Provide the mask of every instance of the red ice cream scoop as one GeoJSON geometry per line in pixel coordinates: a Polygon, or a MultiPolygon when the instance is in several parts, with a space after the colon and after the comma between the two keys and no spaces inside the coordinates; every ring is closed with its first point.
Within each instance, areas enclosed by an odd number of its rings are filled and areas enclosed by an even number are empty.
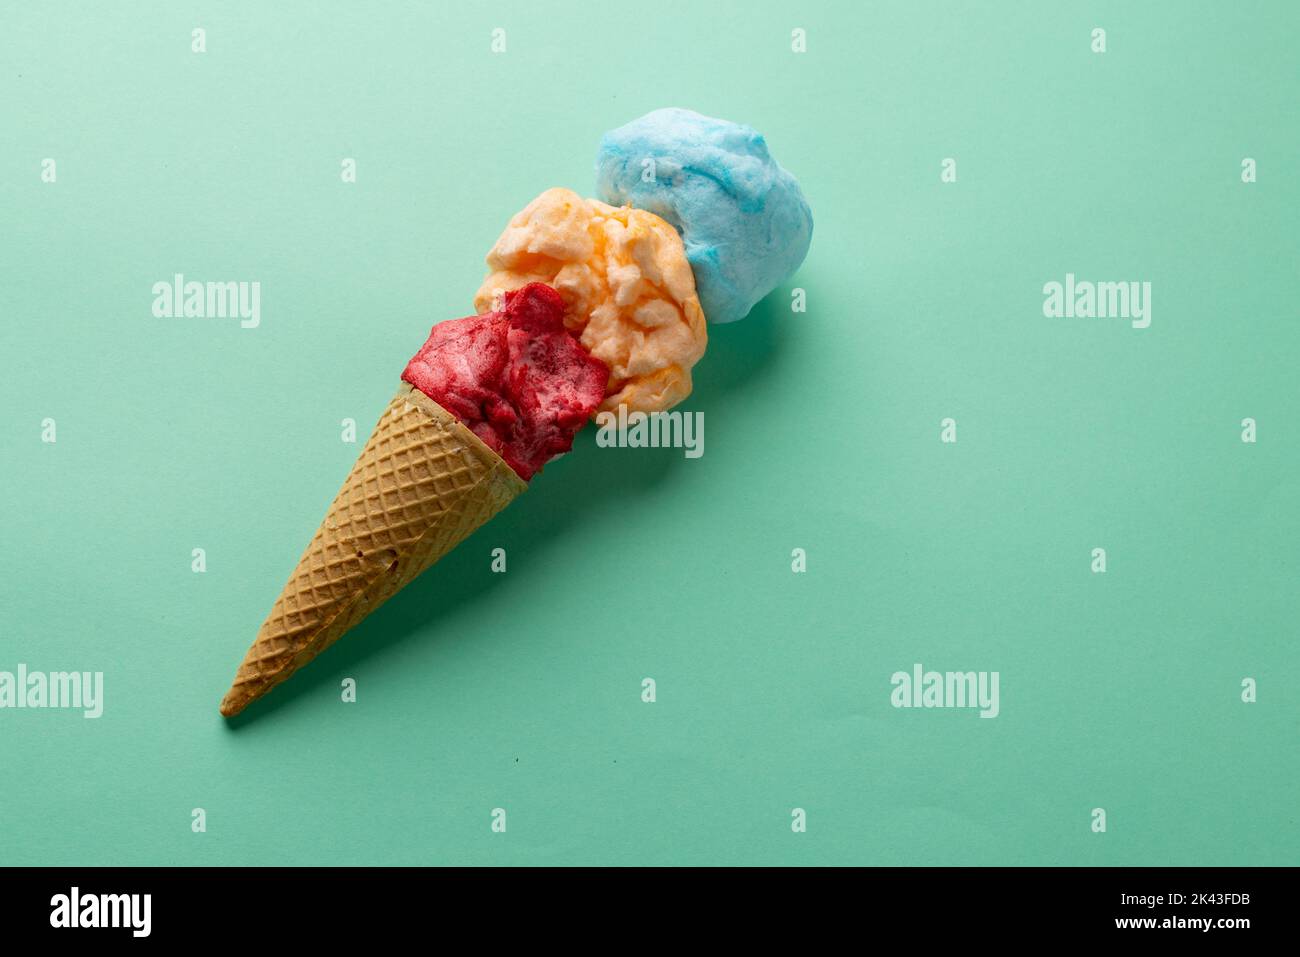
{"type": "Polygon", "coordinates": [[[559,294],[545,283],[532,283],[505,294],[501,310],[438,323],[400,377],[459,419],[527,481],[550,459],[571,449],[574,435],[586,424],[604,398],[609,372],[607,365],[592,356],[563,326],[564,303],[559,294]]]}

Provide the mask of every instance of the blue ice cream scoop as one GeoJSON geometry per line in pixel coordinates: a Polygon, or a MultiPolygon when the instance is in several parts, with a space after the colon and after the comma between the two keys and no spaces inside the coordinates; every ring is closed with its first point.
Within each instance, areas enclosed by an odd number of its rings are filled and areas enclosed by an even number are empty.
{"type": "Polygon", "coordinates": [[[598,197],[614,206],[629,204],[661,216],[681,233],[706,319],[722,324],[743,318],[756,303],[794,273],[808,252],[813,225],[811,212],[795,177],[775,162],[762,135],[750,127],[676,108],[656,110],[602,136],[596,163],[598,197]]]}

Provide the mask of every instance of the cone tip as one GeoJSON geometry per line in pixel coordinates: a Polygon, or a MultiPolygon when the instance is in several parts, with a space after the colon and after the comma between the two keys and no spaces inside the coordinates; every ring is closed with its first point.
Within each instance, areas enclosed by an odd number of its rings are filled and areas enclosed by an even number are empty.
{"type": "Polygon", "coordinates": [[[220,705],[220,713],[223,717],[230,718],[240,713],[248,701],[242,696],[236,694],[236,689],[232,688],[223,698],[220,705]]]}

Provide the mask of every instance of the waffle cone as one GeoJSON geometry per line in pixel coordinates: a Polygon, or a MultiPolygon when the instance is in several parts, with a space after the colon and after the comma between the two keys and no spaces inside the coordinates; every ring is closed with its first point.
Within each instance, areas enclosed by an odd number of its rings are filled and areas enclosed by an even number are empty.
{"type": "Polygon", "coordinates": [[[220,707],[222,715],[233,716],[295,672],[451,550],[528,487],[502,459],[452,415],[404,382],[386,409],[244,659],[220,707]]]}

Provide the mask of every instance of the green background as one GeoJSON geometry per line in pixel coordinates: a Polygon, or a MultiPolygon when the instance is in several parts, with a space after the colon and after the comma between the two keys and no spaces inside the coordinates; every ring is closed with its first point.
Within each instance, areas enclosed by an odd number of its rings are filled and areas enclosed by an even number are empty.
{"type": "Polygon", "coordinates": [[[845,3],[279,4],[9,5],[0,34],[3,524],[0,528],[0,669],[103,670],[106,714],[0,710],[0,864],[456,863],[1295,864],[1299,669],[1294,602],[1300,520],[1300,401],[1297,397],[1297,8],[1291,3],[845,3]],[[817,221],[811,254],[799,273],[741,323],[715,328],[686,408],[705,412],[705,452],[597,449],[591,429],[510,508],[244,719],[227,724],[216,707],[251,639],[431,323],[471,311],[486,252],[510,215],[552,184],[588,192],[600,133],[666,104],[752,123],[803,184],[817,221]],[[891,708],[889,675],[914,665],[1001,672],[1001,715],[891,708]],[[1042,285],[1071,271],[1083,279],[1152,281],[1152,325],[1042,316],[1042,285]],[[193,279],[260,281],[263,323],[152,318],[152,284],[178,271],[193,279]],[[489,573],[489,550],[508,549],[508,574],[489,573]],[[358,680],[358,703],[339,703],[342,678],[358,680]],[[807,289],[808,312],[791,314],[791,287],[807,289]],[[358,420],[358,445],[340,441],[342,418],[358,420]],[[1240,182],[1242,157],[1258,160],[1258,183],[1240,182]],[[341,158],[357,158],[358,182],[340,182],[341,158]],[[940,183],[942,158],[958,159],[958,182],[940,183]],[[1090,52],[1092,27],[1107,29],[1108,53],[1090,52]],[[1107,548],[1109,571],[1090,572],[1092,548],[1107,548]],[[1258,680],[1259,702],[1241,703],[1242,678],[1258,680]],[[507,53],[489,52],[492,28],[507,29],[507,53]],[[1107,809],[1108,833],[1091,833],[1092,808],[1107,809]],[[956,445],[938,440],[946,416],[958,420],[956,445]],[[492,808],[508,810],[508,832],[491,833],[492,808]],[[790,52],[792,28],[807,29],[807,53],[790,52]],[[43,158],[57,159],[58,183],[40,182],[43,158]],[[43,418],[57,419],[57,444],[40,442],[43,418]],[[793,807],[807,809],[808,833],[791,832],[793,807]],[[190,52],[194,26],[207,29],[207,53],[190,52]],[[1259,421],[1257,445],[1239,437],[1246,416],[1259,421]],[[206,548],[208,572],[191,573],[193,547],[206,548]],[[657,703],[639,700],[645,676],[658,681],[657,703]],[[808,572],[791,573],[794,547],[807,549],[808,572]],[[207,833],[190,832],[194,807],[207,810],[207,833]]]}

